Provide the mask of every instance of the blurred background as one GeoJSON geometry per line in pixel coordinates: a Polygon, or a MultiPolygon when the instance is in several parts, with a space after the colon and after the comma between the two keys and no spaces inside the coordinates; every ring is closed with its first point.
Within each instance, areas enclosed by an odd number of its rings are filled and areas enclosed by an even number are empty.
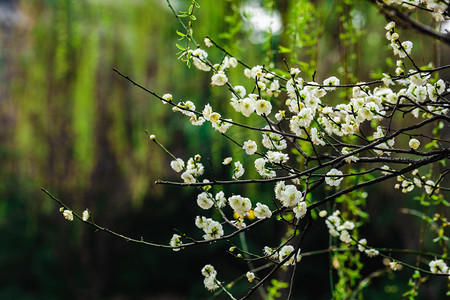
{"type": "MultiPolygon", "coordinates": [[[[230,176],[230,170],[220,170],[221,158],[230,155],[249,163],[239,150],[207,126],[192,127],[186,119],[172,113],[170,108],[113,72],[113,67],[158,94],[171,93],[175,99],[193,100],[199,109],[209,102],[224,115],[238,121],[244,117],[234,115],[228,104],[229,96],[225,89],[211,89],[209,75],[187,66],[177,58],[177,31],[182,29],[164,0],[21,0],[0,0],[0,299],[205,299],[213,297],[204,289],[200,270],[205,263],[213,263],[226,281],[239,276],[243,264],[224,252],[230,244],[217,244],[175,252],[132,244],[92,229],[77,221],[68,223],[59,212],[59,206],[40,191],[41,186],[79,212],[88,207],[98,224],[132,237],[167,244],[176,229],[196,235],[194,217],[200,213],[195,204],[197,190],[154,185],[156,179],[178,180],[176,174],[168,168],[171,158],[149,141],[145,130],[157,135],[159,141],[177,156],[186,159],[198,153],[211,160],[217,177],[230,176]]],[[[364,1],[224,1],[201,1],[194,27],[195,38],[201,45],[206,34],[248,65],[262,64],[283,68],[283,57],[310,77],[315,71],[318,81],[335,74],[345,83],[355,79],[367,81],[393,65],[384,35],[386,21],[371,4],[364,1]],[[343,19],[348,26],[337,26],[343,19]]],[[[380,188],[367,196],[368,208],[378,219],[373,219],[374,245],[416,248],[418,241],[410,227],[421,226],[417,218],[400,214],[399,209],[410,202],[385,203],[400,196],[391,181],[386,188],[380,188]]],[[[297,299],[329,299],[328,254],[321,257],[305,258],[298,277],[297,299]],[[311,282],[318,287],[311,290],[311,282]]],[[[411,272],[375,281],[372,287],[367,289],[366,299],[374,299],[388,292],[395,299],[405,290],[398,282],[405,283],[411,272]]],[[[416,38],[419,64],[447,59],[448,49],[425,37],[416,38]]],[[[305,244],[308,251],[328,248],[328,232],[319,221],[305,244]]],[[[226,188],[226,195],[235,192],[244,193],[251,198],[271,202],[271,187],[255,186],[226,188]]],[[[261,249],[267,242],[267,237],[279,238],[283,230],[266,226],[251,236],[250,249],[261,249]]],[[[443,281],[425,287],[428,299],[439,299],[443,281]]],[[[191,1],[172,0],[175,11],[186,10],[191,1]]],[[[249,139],[252,134],[235,132],[235,139],[249,139]]],[[[368,266],[368,274],[383,265],[379,261],[368,266]]],[[[242,77],[242,68],[229,74],[230,79],[242,77]]],[[[221,57],[221,52],[211,50],[212,61],[221,57]]],[[[405,38],[415,36],[414,32],[404,32],[405,38]]]]}

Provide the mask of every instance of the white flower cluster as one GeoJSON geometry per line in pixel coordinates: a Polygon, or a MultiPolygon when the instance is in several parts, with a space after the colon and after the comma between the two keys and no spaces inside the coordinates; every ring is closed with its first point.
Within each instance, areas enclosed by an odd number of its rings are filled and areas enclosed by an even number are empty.
{"type": "MultiPolygon", "coordinates": [[[[74,220],[74,216],[72,211],[67,209],[65,209],[62,207],[61,206],[60,211],[63,215],[64,218],[69,221],[73,221],[74,220]]],[[[90,217],[90,213],[88,209],[85,209],[82,213],[82,219],[85,223],[86,222],[88,221],[90,217]]]]}
{"type": "MultiPolygon", "coordinates": [[[[335,237],[339,237],[340,241],[346,244],[350,245],[354,240],[352,237],[351,232],[355,227],[354,223],[348,220],[343,222],[339,216],[341,211],[335,210],[332,215],[328,216],[325,222],[329,230],[330,235],[335,237]]],[[[378,250],[371,248],[367,247],[367,239],[361,239],[356,243],[360,252],[364,252],[367,256],[372,257],[376,256],[379,254],[378,250]]]]}
{"type": "Polygon", "coordinates": [[[222,237],[224,233],[222,225],[218,222],[210,218],[209,218],[197,216],[195,220],[195,224],[198,228],[203,230],[205,234],[202,237],[206,240],[214,239],[222,237]]]}
{"type": "Polygon", "coordinates": [[[438,193],[439,189],[434,181],[428,179],[424,176],[420,176],[419,170],[415,169],[410,173],[414,176],[413,179],[408,179],[406,176],[402,175],[397,176],[397,182],[394,186],[395,189],[401,189],[402,193],[407,193],[412,191],[416,187],[425,189],[426,194],[431,195],[431,193],[438,193]]]}
{"type": "Polygon", "coordinates": [[[204,167],[202,163],[200,163],[201,155],[195,155],[194,158],[190,158],[186,164],[181,158],[174,159],[176,160],[171,161],[170,165],[173,170],[178,173],[185,171],[181,175],[181,177],[185,183],[193,183],[197,182],[197,178],[203,175],[204,171],[204,167]]]}
{"type": "Polygon", "coordinates": [[[216,278],[217,274],[217,272],[213,266],[209,264],[207,264],[202,268],[201,272],[204,277],[204,285],[208,290],[213,291],[219,288],[218,282],[216,278]]]}
{"type": "MultiPolygon", "coordinates": [[[[432,78],[432,71],[407,69],[402,59],[409,58],[414,44],[410,41],[401,41],[393,21],[385,26],[387,39],[398,59],[394,75],[384,73],[379,86],[374,87],[364,82],[356,83],[349,89],[341,83],[339,78],[331,76],[320,82],[303,80],[299,69],[291,68],[289,78],[275,73],[260,65],[247,68],[242,73],[253,82],[251,87],[244,83],[235,84],[228,70],[238,66],[238,60],[226,55],[218,65],[208,61],[208,53],[202,49],[188,50],[195,68],[210,73],[211,84],[214,88],[225,87],[231,91],[229,103],[233,109],[244,117],[263,120],[265,125],[257,128],[261,133],[260,139],[251,138],[236,142],[247,155],[255,155],[254,167],[262,178],[277,181],[274,188],[275,197],[284,209],[292,212],[297,221],[304,218],[308,211],[308,206],[305,200],[307,194],[303,194],[299,177],[291,185],[276,178],[278,173],[289,173],[294,177],[299,172],[288,165],[294,157],[288,155],[288,142],[295,145],[299,153],[303,151],[308,155],[312,147],[318,158],[323,153],[341,154],[346,164],[354,164],[367,158],[361,155],[388,156],[399,151],[393,147],[396,142],[388,129],[379,125],[386,117],[399,111],[417,118],[429,118],[441,114],[448,114],[448,105],[438,105],[446,101],[441,95],[447,92],[444,80],[432,78]],[[358,151],[360,146],[348,144],[349,139],[358,134],[362,125],[372,128],[358,135],[375,145],[367,151],[358,151]],[[346,89],[350,99],[335,106],[327,105],[324,100],[338,90],[346,89]],[[285,97],[283,101],[275,101],[277,97],[285,97]],[[308,145],[303,148],[303,141],[308,145]]],[[[203,240],[223,238],[225,224],[232,225],[236,229],[245,227],[244,218],[252,219],[253,215],[259,220],[272,218],[272,212],[268,206],[259,202],[254,206],[249,198],[236,194],[226,197],[222,191],[213,194],[209,185],[197,195],[197,204],[202,210],[218,209],[222,217],[219,221],[203,216],[196,216],[195,225],[204,232],[203,240]],[[225,216],[226,210],[221,209],[227,206],[231,207],[235,220],[230,222],[225,216]]],[[[207,103],[200,113],[192,101],[182,101],[175,105],[171,93],[161,96],[162,102],[173,104],[173,109],[189,117],[192,124],[197,126],[209,121],[214,129],[225,134],[232,125],[249,127],[224,118],[207,103]]],[[[378,250],[368,247],[366,238],[358,240],[354,222],[342,219],[338,210],[328,216],[325,210],[319,214],[324,218],[330,234],[349,246],[353,245],[370,257],[378,255],[378,250]]],[[[198,183],[205,170],[197,155],[185,162],[180,158],[174,159],[169,165],[180,174],[184,183],[198,183]]],[[[438,188],[434,182],[425,176],[419,177],[417,169],[412,180],[403,175],[398,176],[396,188],[401,188],[404,193],[410,192],[415,186],[425,189],[428,195],[438,188]]],[[[291,244],[274,249],[265,246],[264,252],[271,260],[289,266],[301,259],[300,250],[293,255],[296,250],[291,244]]],[[[343,173],[344,168],[337,163],[311,176],[322,177],[329,187],[339,187],[347,175],[343,173]]],[[[403,145],[410,154],[420,154],[420,143],[415,132],[409,132],[404,135],[397,135],[397,143],[403,145]],[[409,133],[409,140],[404,140],[409,133]]],[[[226,156],[221,164],[232,167],[232,179],[238,181],[243,177],[246,171],[242,162],[226,156]]],[[[205,286],[212,291],[219,287],[214,268],[208,264],[201,272],[205,277],[205,286]]],[[[170,242],[175,252],[182,247],[181,235],[174,234],[170,242]]],[[[435,12],[442,9],[433,1],[411,1],[424,4],[435,12]]],[[[449,270],[437,260],[430,263],[430,268],[438,270],[449,270]]],[[[381,174],[392,174],[393,170],[383,165],[381,174]]],[[[255,278],[254,273],[249,272],[245,275],[250,282],[255,278]]],[[[205,39],[205,44],[208,48],[213,45],[210,39],[205,39]]],[[[403,4],[398,1],[384,1],[389,4],[403,4]]]]}

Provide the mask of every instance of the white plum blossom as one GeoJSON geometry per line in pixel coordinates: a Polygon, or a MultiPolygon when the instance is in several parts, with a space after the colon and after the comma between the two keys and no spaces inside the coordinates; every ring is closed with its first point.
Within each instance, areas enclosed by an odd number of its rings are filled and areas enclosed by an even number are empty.
{"type": "Polygon", "coordinates": [[[171,94],[167,93],[163,95],[162,98],[162,99],[166,101],[161,101],[165,104],[167,104],[167,103],[172,101],[173,100],[173,96],[171,94]]]}
{"type": "Polygon", "coordinates": [[[294,206],[293,211],[297,219],[301,219],[306,215],[307,209],[307,204],[303,201],[294,206]]]}
{"type": "Polygon", "coordinates": [[[340,234],[339,239],[343,242],[348,244],[352,242],[352,240],[351,236],[348,231],[344,229],[345,230],[340,231],[340,234]]]}
{"type": "Polygon", "coordinates": [[[233,157],[227,157],[225,158],[224,158],[222,163],[223,165],[227,165],[231,163],[233,159],[231,158],[233,157]]]}
{"type": "Polygon", "coordinates": [[[86,222],[86,220],[87,222],[90,216],[89,210],[87,209],[85,209],[82,214],[82,220],[86,222]]]}
{"type": "Polygon", "coordinates": [[[205,37],[204,40],[204,42],[205,46],[209,47],[213,46],[213,44],[211,40],[209,38],[205,37]]]}
{"type": "MultiPolygon", "coordinates": [[[[286,141],[281,134],[278,134],[273,132],[267,131],[263,131],[262,136],[263,136],[262,145],[268,149],[272,149],[283,150],[287,148],[287,143],[286,141]]],[[[270,126],[266,125],[263,129],[268,130],[266,129],[270,129],[270,126]]]]}
{"type": "Polygon", "coordinates": [[[290,73],[293,77],[294,76],[298,75],[301,71],[297,68],[292,68],[290,69],[290,73]]]}
{"type": "Polygon", "coordinates": [[[213,291],[220,287],[219,286],[216,281],[217,272],[213,266],[209,264],[208,264],[204,266],[201,271],[202,275],[205,277],[204,282],[205,287],[209,290],[212,291],[213,291]]]}
{"type": "Polygon", "coordinates": [[[209,277],[205,277],[204,281],[204,285],[207,290],[212,291],[213,291],[219,288],[219,286],[216,281],[216,277],[215,276],[211,276],[209,277]]]}
{"type": "Polygon", "coordinates": [[[242,216],[245,216],[251,208],[251,202],[249,198],[243,197],[239,195],[234,195],[230,197],[229,196],[228,200],[231,207],[236,213],[242,216]]]}
{"type": "Polygon", "coordinates": [[[249,117],[256,109],[256,102],[253,98],[247,97],[243,99],[241,104],[240,105],[240,111],[244,116],[249,117]]]}
{"type": "Polygon", "coordinates": [[[415,150],[415,149],[419,148],[420,144],[419,140],[418,140],[414,138],[412,138],[411,140],[410,138],[409,145],[410,148],[415,150]]]}
{"type": "Polygon", "coordinates": [[[203,192],[197,196],[197,203],[199,207],[206,210],[212,207],[214,204],[213,198],[211,194],[207,192],[203,192]]]}
{"type": "Polygon", "coordinates": [[[287,162],[289,159],[289,158],[288,154],[280,152],[274,151],[268,151],[267,154],[267,158],[269,162],[279,164],[287,162]]]}
{"type": "Polygon", "coordinates": [[[210,218],[209,218],[197,216],[195,220],[195,225],[200,229],[201,229],[206,233],[202,236],[205,240],[209,240],[222,237],[224,233],[222,225],[218,222],[210,218]]]}
{"type": "Polygon", "coordinates": [[[272,107],[271,103],[269,101],[263,100],[257,100],[255,104],[255,110],[258,115],[268,115],[271,113],[272,107]]]}
{"type": "Polygon", "coordinates": [[[337,89],[333,86],[336,86],[340,84],[340,80],[337,77],[333,76],[324,80],[323,85],[328,87],[323,88],[330,91],[337,89]]]}
{"type": "Polygon", "coordinates": [[[210,104],[206,104],[202,112],[204,119],[208,120],[206,121],[211,121],[211,114],[213,113],[212,108],[210,104]]]}
{"type": "Polygon", "coordinates": [[[211,77],[211,85],[216,86],[221,86],[225,85],[228,81],[228,79],[224,72],[223,71],[219,71],[211,77]]]}
{"type": "Polygon", "coordinates": [[[353,222],[346,220],[348,221],[346,221],[341,225],[337,227],[337,230],[341,231],[342,230],[353,230],[355,228],[355,224],[353,222]]]}
{"type": "Polygon", "coordinates": [[[237,180],[238,179],[244,174],[245,170],[241,162],[238,161],[234,163],[235,167],[233,171],[233,179],[237,180]]]}
{"type": "Polygon", "coordinates": [[[251,282],[255,279],[255,275],[254,273],[249,271],[249,272],[246,273],[246,277],[249,282],[251,282]]]}
{"type": "Polygon", "coordinates": [[[275,119],[279,122],[283,119],[285,118],[286,114],[285,110],[279,110],[275,115],[275,119]]]}
{"type": "Polygon", "coordinates": [[[218,208],[222,208],[226,206],[227,200],[225,196],[223,191],[219,191],[215,196],[216,205],[218,208]]]}
{"type": "MultiPolygon", "coordinates": [[[[281,248],[278,255],[279,262],[281,262],[284,260],[295,251],[295,248],[294,247],[290,245],[286,245],[281,248]]],[[[284,266],[294,265],[296,260],[298,262],[300,261],[302,257],[300,253],[300,248],[297,253],[292,255],[285,263],[284,261],[284,266]]]]}
{"type": "Polygon", "coordinates": [[[343,179],[343,177],[337,177],[342,175],[344,174],[340,171],[334,168],[333,167],[326,175],[325,180],[328,185],[333,186],[338,186],[343,179]]]}
{"type": "Polygon", "coordinates": [[[171,250],[175,251],[179,251],[180,250],[179,246],[182,245],[181,238],[181,236],[177,234],[174,234],[171,239],[170,242],[170,246],[173,247],[177,247],[179,248],[174,248],[171,250]]]}
{"type": "Polygon", "coordinates": [[[211,123],[211,124],[213,128],[221,133],[226,133],[226,131],[234,124],[230,123],[233,121],[230,119],[226,119],[224,120],[219,120],[216,122],[211,123]]]}
{"type": "Polygon", "coordinates": [[[399,55],[400,58],[404,58],[411,53],[411,51],[413,47],[413,43],[410,41],[405,41],[401,43],[401,47],[397,44],[392,43],[391,45],[394,51],[393,51],[395,55],[399,55]]]}
{"type": "Polygon", "coordinates": [[[268,206],[264,204],[262,204],[258,202],[254,210],[254,214],[256,218],[261,219],[270,218],[272,215],[272,213],[268,206]]]}
{"type": "Polygon", "coordinates": [[[234,92],[235,92],[240,96],[238,97],[243,98],[246,94],[246,90],[244,86],[238,85],[234,87],[234,92]]]}
{"type": "Polygon", "coordinates": [[[367,241],[364,237],[362,240],[361,238],[358,242],[358,249],[360,252],[364,252],[366,248],[367,242],[367,241]]]}
{"type": "Polygon", "coordinates": [[[402,267],[402,266],[399,262],[395,261],[391,261],[389,264],[389,266],[393,271],[397,271],[401,269],[402,267]]]}
{"type": "Polygon", "coordinates": [[[319,137],[317,128],[313,127],[310,132],[311,137],[311,141],[316,145],[320,145],[324,146],[327,144],[319,137]]]}
{"type": "Polygon", "coordinates": [[[331,215],[326,218],[325,223],[329,230],[330,235],[334,236],[335,237],[339,236],[339,233],[337,229],[338,229],[341,223],[341,221],[339,217],[340,212],[341,211],[337,210],[331,215]]]}
{"type": "Polygon", "coordinates": [[[449,269],[446,263],[441,259],[436,259],[438,260],[434,260],[430,261],[429,265],[430,269],[431,272],[437,274],[445,274],[449,273],[449,269]]]}
{"type": "MultiPolygon", "coordinates": [[[[352,155],[353,156],[348,156],[344,158],[345,162],[348,164],[358,161],[360,159],[356,156],[352,155]]],[[[341,153],[344,155],[346,155],[350,153],[351,151],[351,149],[347,147],[343,147],[341,153]]]]}
{"type": "Polygon", "coordinates": [[[292,207],[296,205],[302,201],[302,194],[301,192],[297,190],[296,186],[292,185],[286,185],[282,191],[280,192],[280,196],[277,198],[281,203],[284,207],[292,207]]]}
{"type": "Polygon", "coordinates": [[[207,61],[207,56],[208,56],[207,52],[199,48],[198,48],[194,50],[188,50],[191,52],[192,56],[193,63],[196,68],[200,70],[205,72],[209,72],[211,69],[211,67],[206,63],[207,61]]]}
{"type": "Polygon", "coordinates": [[[365,254],[369,257],[374,257],[378,255],[379,253],[379,251],[375,249],[371,248],[372,249],[368,249],[364,250],[365,254]]]}
{"type": "Polygon", "coordinates": [[[202,117],[200,117],[196,115],[192,116],[191,115],[190,121],[192,125],[197,126],[198,126],[202,125],[205,121],[206,120],[202,117]]]}
{"type": "Polygon", "coordinates": [[[257,150],[257,146],[256,142],[252,141],[253,140],[249,140],[245,142],[244,141],[243,147],[242,147],[245,151],[247,155],[251,155],[255,153],[257,150]]]}
{"type": "Polygon", "coordinates": [[[428,195],[430,195],[433,191],[434,190],[436,189],[434,181],[430,180],[427,180],[425,183],[425,190],[428,195]]]}
{"type": "Polygon", "coordinates": [[[193,174],[189,171],[186,171],[181,174],[181,178],[183,179],[184,183],[195,183],[196,181],[196,180],[193,174]]]}
{"type": "Polygon", "coordinates": [[[71,210],[65,209],[62,213],[65,219],[69,221],[73,221],[73,214],[71,210]]]}

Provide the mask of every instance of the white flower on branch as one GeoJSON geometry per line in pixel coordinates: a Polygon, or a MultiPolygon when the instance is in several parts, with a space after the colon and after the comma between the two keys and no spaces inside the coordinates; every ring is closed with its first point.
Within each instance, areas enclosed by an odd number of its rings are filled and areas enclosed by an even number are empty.
{"type": "Polygon", "coordinates": [[[343,177],[338,177],[344,174],[340,171],[334,168],[333,167],[326,175],[325,180],[328,185],[333,186],[338,186],[341,182],[343,179],[343,177]]]}
{"type": "Polygon", "coordinates": [[[429,265],[430,269],[431,272],[437,274],[447,274],[449,271],[449,269],[446,263],[441,259],[436,259],[438,260],[434,260],[430,261],[429,265]]]}
{"type": "Polygon", "coordinates": [[[206,210],[212,207],[214,204],[213,198],[211,194],[206,192],[203,192],[197,196],[197,203],[199,207],[206,210]]]}
{"type": "Polygon", "coordinates": [[[311,137],[311,141],[316,145],[320,145],[324,146],[327,144],[319,137],[317,128],[313,127],[310,132],[311,137]]]}
{"type": "Polygon", "coordinates": [[[249,140],[245,142],[244,141],[243,147],[242,147],[245,151],[247,155],[251,155],[255,153],[257,150],[257,146],[256,142],[252,141],[253,140],[249,140]]]}
{"type": "Polygon", "coordinates": [[[247,280],[250,282],[252,282],[255,278],[255,274],[252,272],[247,272],[246,275],[247,280]]]}
{"type": "Polygon", "coordinates": [[[222,163],[223,165],[227,165],[231,163],[233,159],[231,158],[233,157],[227,157],[225,158],[224,158],[222,163]]]}
{"type": "Polygon", "coordinates": [[[251,208],[252,207],[250,199],[239,195],[234,195],[230,197],[229,196],[228,200],[231,207],[236,213],[242,216],[246,216],[251,208]]]}
{"type": "Polygon", "coordinates": [[[268,151],[267,154],[267,158],[269,162],[277,164],[286,163],[289,159],[289,158],[288,154],[280,152],[274,151],[268,151]]]}
{"type": "Polygon", "coordinates": [[[69,221],[73,221],[73,214],[71,210],[64,209],[62,213],[65,219],[69,221]]]}
{"type": "Polygon", "coordinates": [[[254,212],[256,218],[261,219],[270,218],[272,215],[272,213],[268,206],[264,204],[262,204],[258,202],[255,207],[254,212]]]}
{"type": "Polygon", "coordinates": [[[255,104],[255,110],[258,115],[266,115],[266,116],[270,114],[272,109],[272,106],[270,102],[265,100],[257,100],[255,104]]]}
{"type": "Polygon", "coordinates": [[[367,241],[364,237],[362,240],[361,238],[358,242],[358,249],[360,252],[364,252],[366,248],[367,242],[367,241]]]}
{"type": "MultiPolygon", "coordinates": [[[[245,87],[244,87],[240,85],[236,85],[234,88],[234,90],[241,98],[245,97],[246,93],[246,91],[245,87]]],[[[234,94],[233,95],[234,97],[234,94]]]]}
{"type": "Polygon", "coordinates": [[[371,248],[372,249],[368,249],[364,250],[365,254],[369,257],[374,257],[378,255],[379,253],[379,251],[375,249],[371,248]]]}
{"type": "Polygon", "coordinates": [[[206,45],[208,48],[212,46],[213,46],[213,44],[209,38],[205,37],[204,40],[205,47],[206,45]]]}
{"type": "Polygon", "coordinates": [[[434,189],[436,193],[438,190],[435,185],[434,181],[430,180],[427,180],[425,183],[425,190],[428,195],[430,195],[433,191],[434,189]]]}
{"type": "Polygon", "coordinates": [[[340,80],[337,77],[333,76],[324,80],[323,85],[328,86],[324,88],[329,91],[335,90],[337,88],[334,86],[338,86],[340,84],[340,80]]]}
{"type": "Polygon", "coordinates": [[[242,113],[244,116],[249,117],[256,109],[256,103],[255,99],[250,97],[246,97],[240,102],[238,111],[242,113]]]}
{"type": "MultiPolygon", "coordinates": [[[[281,134],[274,133],[269,131],[264,131],[262,134],[263,137],[262,142],[263,146],[267,148],[268,149],[272,149],[276,148],[278,150],[283,150],[287,148],[287,143],[286,141],[281,134]]],[[[269,124],[262,129],[270,129],[270,128],[269,124]]]]}
{"type": "Polygon", "coordinates": [[[347,244],[350,244],[352,241],[351,236],[347,230],[342,230],[340,233],[339,239],[343,242],[347,244]]]}
{"type": "Polygon", "coordinates": [[[306,215],[307,211],[307,204],[303,201],[294,206],[293,211],[297,219],[301,219],[306,215]]]}
{"type": "Polygon", "coordinates": [[[88,209],[85,209],[82,214],[82,220],[85,221],[85,222],[89,220],[90,214],[90,213],[88,209]]]}
{"type": "Polygon", "coordinates": [[[420,144],[419,140],[418,140],[414,138],[410,139],[409,143],[409,147],[412,149],[414,149],[414,150],[419,148],[420,144]]]}
{"type": "Polygon", "coordinates": [[[167,93],[163,95],[162,98],[163,99],[166,101],[161,101],[165,104],[167,104],[167,103],[172,101],[173,100],[173,96],[170,94],[167,93]]]}
{"type": "Polygon", "coordinates": [[[237,180],[238,179],[244,174],[245,170],[243,167],[241,162],[238,161],[234,163],[235,167],[233,171],[233,179],[237,180]]]}
{"type": "Polygon", "coordinates": [[[284,207],[291,207],[295,206],[302,201],[302,192],[298,191],[295,185],[286,185],[283,189],[279,194],[279,198],[278,196],[277,198],[281,203],[284,207]]]}
{"type": "Polygon", "coordinates": [[[216,86],[221,86],[225,85],[228,81],[228,79],[224,72],[223,71],[219,71],[211,77],[211,85],[216,86]]]}
{"type": "Polygon", "coordinates": [[[233,120],[229,119],[224,119],[226,120],[219,120],[216,122],[212,123],[212,126],[213,128],[221,133],[226,133],[226,132],[233,124],[230,122],[233,120]]]}
{"type": "MultiPolygon", "coordinates": [[[[181,238],[181,236],[177,234],[174,234],[171,239],[170,242],[170,246],[174,247],[178,247],[178,246],[182,245],[181,238]]],[[[175,251],[179,251],[181,249],[179,248],[174,248],[171,250],[175,251]]]]}

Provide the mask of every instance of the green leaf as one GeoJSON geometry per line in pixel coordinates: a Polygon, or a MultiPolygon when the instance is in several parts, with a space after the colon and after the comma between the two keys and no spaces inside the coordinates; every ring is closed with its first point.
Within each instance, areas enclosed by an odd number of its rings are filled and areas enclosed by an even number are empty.
{"type": "Polygon", "coordinates": [[[183,51],[187,50],[185,48],[178,44],[176,44],[176,47],[181,50],[183,51]]]}
{"type": "Polygon", "coordinates": [[[291,49],[283,46],[281,44],[279,47],[279,53],[291,53],[291,49]]]}

